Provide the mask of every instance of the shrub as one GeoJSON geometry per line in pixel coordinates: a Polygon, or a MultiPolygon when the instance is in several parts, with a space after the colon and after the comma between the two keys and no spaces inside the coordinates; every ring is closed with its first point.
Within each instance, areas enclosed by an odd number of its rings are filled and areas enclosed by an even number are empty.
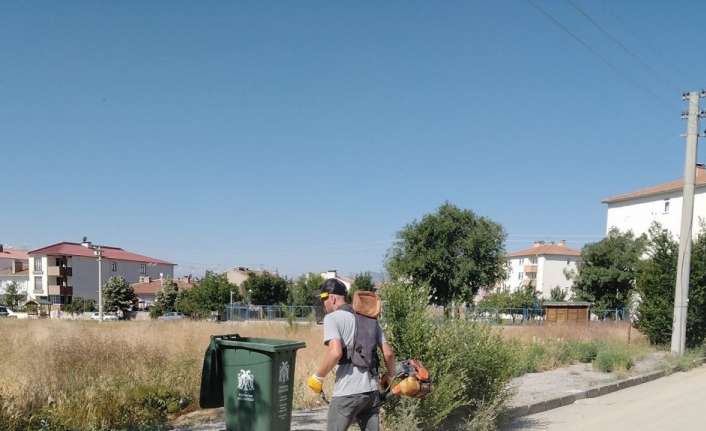
{"type": "Polygon", "coordinates": [[[620,370],[628,370],[632,368],[634,364],[633,356],[626,346],[607,345],[599,351],[593,363],[594,368],[607,373],[620,370]]]}
{"type": "Polygon", "coordinates": [[[576,343],[577,361],[584,363],[591,363],[595,360],[598,355],[600,348],[600,344],[595,341],[590,341],[588,342],[580,342],[576,343]]]}
{"type": "MultiPolygon", "coordinates": [[[[417,402],[412,409],[407,401],[393,400],[387,405],[385,419],[388,426],[399,421],[405,416],[407,424],[411,413],[425,429],[431,429],[449,421],[474,417],[486,406],[491,405],[501,394],[512,373],[513,367],[512,349],[490,327],[470,322],[446,319],[437,325],[426,313],[429,288],[402,283],[392,283],[384,286],[381,291],[385,303],[383,322],[388,340],[394,348],[399,359],[419,359],[428,367],[434,382],[434,391],[425,399],[417,402]]],[[[494,408],[501,408],[498,403],[494,408]]]]}

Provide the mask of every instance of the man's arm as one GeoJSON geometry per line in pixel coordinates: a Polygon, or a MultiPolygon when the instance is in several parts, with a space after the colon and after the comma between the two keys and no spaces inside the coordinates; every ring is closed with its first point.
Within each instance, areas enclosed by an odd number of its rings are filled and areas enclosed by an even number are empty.
{"type": "Polygon", "coordinates": [[[341,358],[343,354],[342,344],[340,339],[335,338],[328,341],[328,348],[324,357],[316,373],[316,375],[322,379],[335,367],[341,358]]]}
{"type": "Polygon", "coordinates": [[[386,383],[389,384],[394,376],[396,365],[395,358],[395,354],[393,348],[387,343],[383,341],[382,347],[383,355],[386,368],[387,372],[383,379],[386,380],[386,383]]]}

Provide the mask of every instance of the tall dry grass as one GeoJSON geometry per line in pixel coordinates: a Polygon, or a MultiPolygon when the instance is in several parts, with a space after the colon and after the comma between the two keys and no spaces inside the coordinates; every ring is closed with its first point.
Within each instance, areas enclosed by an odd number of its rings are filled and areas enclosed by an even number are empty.
{"type": "MultiPolygon", "coordinates": [[[[154,427],[164,422],[168,415],[181,413],[197,408],[202,360],[211,335],[237,333],[245,336],[302,340],[308,345],[298,353],[295,386],[295,406],[300,407],[314,406],[319,402],[304,386],[305,379],[314,369],[323,351],[321,328],[315,325],[295,325],[291,327],[277,323],[222,324],[190,321],[170,322],[100,322],[40,320],[4,320],[0,321],[0,417],[0,429],[114,429],[154,427]]],[[[329,391],[332,383],[327,381],[329,391]]]]}
{"type": "Polygon", "coordinates": [[[564,341],[607,341],[620,343],[644,345],[648,343],[647,338],[625,321],[605,321],[595,322],[587,322],[573,323],[569,322],[563,323],[536,325],[522,325],[497,327],[502,336],[507,339],[521,341],[527,343],[550,339],[564,341]]]}

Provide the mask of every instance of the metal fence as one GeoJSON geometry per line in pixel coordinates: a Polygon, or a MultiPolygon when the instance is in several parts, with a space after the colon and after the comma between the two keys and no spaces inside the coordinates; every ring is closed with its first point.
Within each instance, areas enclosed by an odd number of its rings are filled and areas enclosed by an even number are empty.
{"type": "Polygon", "coordinates": [[[323,310],[321,306],[297,306],[265,305],[229,304],[225,306],[223,320],[236,321],[285,321],[289,320],[300,321],[319,321],[323,316],[323,310]]]}
{"type": "MultiPolygon", "coordinates": [[[[545,320],[545,310],[541,308],[513,308],[491,309],[474,309],[464,310],[463,315],[466,319],[491,324],[506,325],[543,324],[545,320]]],[[[629,318],[627,311],[620,309],[596,310],[591,309],[590,312],[590,321],[595,322],[610,322],[628,320],[629,318]]]]}

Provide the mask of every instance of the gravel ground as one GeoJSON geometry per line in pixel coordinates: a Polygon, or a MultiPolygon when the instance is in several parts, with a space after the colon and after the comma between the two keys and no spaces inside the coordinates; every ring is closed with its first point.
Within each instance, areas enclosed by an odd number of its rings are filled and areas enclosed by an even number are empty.
{"type": "MultiPolygon", "coordinates": [[[[630,373],[619,375],[615,373],[603,373],[594,371],[591,364],[575,364],[567,367],[540,373],[529,373],[512,380],[510,386],[514,393],[508,404],[509,408],[542,401],[566,395],[574,394],[602,384],[613,382],[622,378],[660,369],[665,365],[665,353],[659,352],[650,355],[637,363],[630,373]]],[[[172,423],[174,431],[217,431],[224,430],[223,409],[202,410],[194,412],[179,418],[172,423]]],[[[297,431],[323,431],[326,427],[326,408],[313,410],[298,410],[293,412],[291,429],[297,431]]]]}

